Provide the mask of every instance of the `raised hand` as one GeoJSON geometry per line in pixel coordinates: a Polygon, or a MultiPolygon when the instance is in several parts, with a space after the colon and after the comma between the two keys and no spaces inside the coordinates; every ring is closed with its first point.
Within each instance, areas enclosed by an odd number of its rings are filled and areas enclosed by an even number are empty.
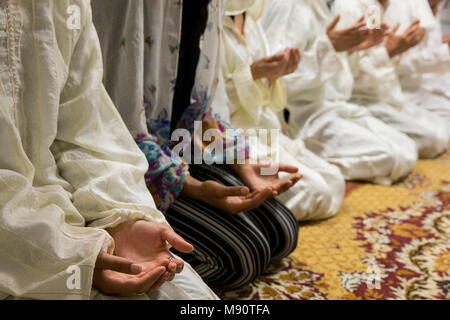
{"type": "Polygon", "coordinates": [[[397,24],[389,34],[387,37],[386,48],[391,58],[395,56],[403,53],[420,43],[425,35],[426,31],[423,27],[420,26],[420,20],[416,20],[401,36],[396,34],[401,24],[397,24]]]}
{"type": "Polygon", "coordinates": [[[388,31],[389,27],[385,24],[382,24],[380,28],[378,29],[369,29],[369,34],[367,38],[367,39],[357,46],[354,47],[349,50],[350,54],[355,52],[360,51],[366,50],[376,46],[382,43],[387,35],[389,34],[388,31]]]}
{"type": "Polygon", "coordinates": [[[226,186],[211,180],[201,182],[191,176],[187,176],[183,190],[183,194],[194,199],[201,201],[231,214],[236,214],[240,212],[254,209],[258,207],[271,196],[272,192],[270,188],[262,189],[252,192],[246,186],[234,186],[232,187],[226,186]]]}
{"type": "Polygon", "coordinates": [[[267,57],[259,59],[253,62],[251,66],[252,75],[254,80],[265,78],[269,80],[270,86],[279,78],[290,73],[294,72],[297,68],[301,60],[301,54],[299,50],[295,48],[286,48],[283,52],[267,57]]]}
{"type": "Polygon", "coordinates": [[[184,264],[182,260],[174,259],[168,248],[167,243],[171,244],[174,248],[182,252],[189,252],[193,250],[192,246],[175,233],[168,225],[144,221],[124,223],[115,228],[108,230],[113,237],[115,242],[114,256],[101,252],[98,257],[94,273],[93,285],[106,294],[134,295],[144,293],[150,290],[157,290],[166,281],[171,281],[177,273],[182,271],[184,264]]]}
{"type": "Polygon", "coordinates": [[[327,30],[327,34],[336,51],[339,52],[347,51],[358,46],[365,41],[366,41],[369,34],[369,30],[367,27],[363,17],[355,24],[347,28],[337,30],[336,27],[340,20],[340,15],[337,15],[335,19],[328,25],[327,30]]]}
{"type": "Polygon", "coordinates": [[[250,187],[253,192],[262,190],[271,189],[271,196],[276,196],[288,190],[302,178],[302,174],[297,174],[298,168],[292,166],[281,164],[277,164],[278,170],[272,174],[262,174],[262,169],[267,169],[271,167],[271,164],[265,163],[252,164],[248,163],[241,165],[237,164],[231,166],[235,172],[239,175],[246,185],[250,187]],[[296,174],[288,180],[284,180],[279,177],[279,172],[284,172],[292,174],[296,174]]]}

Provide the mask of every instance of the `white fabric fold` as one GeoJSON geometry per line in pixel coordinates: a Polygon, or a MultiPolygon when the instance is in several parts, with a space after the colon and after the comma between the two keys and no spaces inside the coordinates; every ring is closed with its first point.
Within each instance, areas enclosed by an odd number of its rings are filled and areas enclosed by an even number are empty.
{"type": "Polygon", "coordinates": [[[0,146],[2,153],[0,160],[0,288],[1,296],[11,295],[16,297],[46,299],[88,299],[91,294],[93,269],[99,250],[113,250],[113,240],[103,228],[110,227],[125,221],[142,219],[165,223],[165,218],[157,209],[144,181],[147,163],[124,124],[102,85],[102,61],[96,32],[92,24],[90,2],[82,0],[59,0],[51,3],[43,0],[28,1],[8,0],[0,2],[1,18],[0,25],[7,27],[0,32],[0,146]],[[66,23],[67,9],[71,4],[80,9],[80,28],[71,30],[66,23]],[[74,289],[67,285],[69,267],[79,267],[81,288],[74,289]]]}

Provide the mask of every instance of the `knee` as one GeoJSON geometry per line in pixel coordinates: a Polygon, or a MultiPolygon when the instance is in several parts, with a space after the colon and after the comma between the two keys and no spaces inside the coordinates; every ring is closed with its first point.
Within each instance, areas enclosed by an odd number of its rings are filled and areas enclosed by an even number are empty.
{"type": "Polygon", "coordinates": [[[391,170],[391,176],[392,182],[394,182],[409,175],[414,168],[417,162],[419,156],[417,144],[409,137],[405,136],[405,140],[403,144],[399,144],[393,145],[391,154],[393,161],[393,166],[391,170]]]}
{"type": "Polygon", "coordinates": [[[326,193],[327,200],[323,206],[318,214],[316,219],[327,219],[335,216],[338,212],[340,208],[343,201],[345,195],[346,183],[345,179],[340,170],[337,167],[333,166],[327,172],[327,174],[323,176],[324,182],[327,186],[326,193]]]}
{"type": "Polygon", "coordinates": [[[319,220],[330,218],[336,215],[338,212],[343,200],[345,192],[345,180],[340,170],[336,167],[330,165],[331,168],[326,170],[326,172],[312,176],[305,176],[304,184],[299,192],[304,193],[304,197],[298,199],[301,205],[293,210],[294,213],[298,221],[319,220]]]}
{"type": "Polygon", "coordinates": [[[262,275],[270,262],[271,256],[271,250],[268,241],[261,235],[233,243],[229,248],[231,251],[225,252],[221,259],[221,266],[215,272],[217,275],[222,274],[221,278],[224,280],[219,280],[219,287],[229,290],[241,287],[253,281],[262,275]]]}
{"type": "Polygon", "coordinates": [[[419,151],[419,156],[422,158],[434,158],[438,156],[445,151],[448,147],[449,141],[449,137],[446,128],[439,129],[434,130],[428,130],[425,139],[427,141],[425,146],[421,147],[419,151]]]}
{"type": "Polygon", "coordinates": [[[275,226],[275,230],[278,230],[276,235],[277,243],[272,249],[272,253],[271,260],[280,260],[286,257],[296,249],[298,241],[299,227],[298,223],[296,218],[291,211],[285,208],[287,214],[280,213],[278,220],[272,223],[279,223],[279,226],[275,226]]]}
{"type": "Polygon", "coordinates": [[[374,180],[386,178],[392,183],[408,175],[413,169],[418,159],[418,148],[416,144],[412,139],[402,133],[403,137],[402,142],[392,143],[390,145],[386,145],[385,150],[380,158],[380,170],[374,180]]]}

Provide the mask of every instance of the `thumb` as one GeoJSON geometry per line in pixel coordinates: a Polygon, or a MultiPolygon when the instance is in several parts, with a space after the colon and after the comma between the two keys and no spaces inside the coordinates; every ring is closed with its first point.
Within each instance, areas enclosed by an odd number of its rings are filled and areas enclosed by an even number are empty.
{"type": "Polygon", "coordinates": [[[335,28],[340,20],[340,14],[338,14],[334,20],[328,25],[327,30],[328,32],[334,29],[335,29],[335,28]]]}
{"type": "Polygon", "coordinates": [[[163,229],[162,238],[163,241],[167,241],[173,248],[179,251],[184,253],[188,253],[193,251],[193,246],[182,238],[182,237],[173,231],[168,228],[163,229]]]}
{"type": "Polygon", "coordinates": [[[411,27],[412,27],[420,24],[420,20],[419,19],[415,21],[411,24],[410,28],[411,27]]]}
{"type": "Polygon", "coordinates": [[[99,269],[103,269],[116,271],[121,273],[130,274],[139,274],[142,270],[142,268],[128,259],[108,254],[108,253],[101,251],[98,256],[96,261],[95,268],[99,269]]]}
{"type": "Polygon", "coordinates": [[[279,170],[280,172],[284,172],[294,174],[298,172],[299,170],[299,168],[294,166],[282,164],[279,164],[279,170]]]}
{"type": "Polygon", "coordinates": [[[249,189],[247,187],[243,186],[235,186],[229,187],[231,186],[225,186],[218,184],[216,191],[216,193],[217,197],[222,198],[233,196],[245,196],[249,193],[249,189]]]}

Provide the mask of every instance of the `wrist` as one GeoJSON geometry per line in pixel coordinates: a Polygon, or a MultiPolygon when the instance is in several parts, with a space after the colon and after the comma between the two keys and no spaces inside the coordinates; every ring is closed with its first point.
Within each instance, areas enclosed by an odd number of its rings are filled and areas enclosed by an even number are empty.
{"type": "Polygon", "coordinates": [[[253,80],[255,81],[260,79],[263,78],[262,73],[260,69],[257,65],[253,64],[250,66],[250,70],[252,75],[253,80]]]}
{"type": "Polygon", "coordinates": [[[388,52],[389,57],[392,58],[396,56],[397,54],[395,48],[390,47],[386,45],[385,47],[387,52],[388,52]]]}
{"type": "Polygon", "coordinates": [[[128,229],[132,227],[136,221],[126,221],[116,226],[111,228],[107,228],[106,230],[113,238],[118,235],[123,231],[128,229]]]}
{"type": "Polygon", "coordinates": [[[198,180],[194,178],[190,175],[187,175],[184,182],[183,188],[181,192],[184,196],[198,200],[201,198],[203,183],[203,182],[198,180]]]}

